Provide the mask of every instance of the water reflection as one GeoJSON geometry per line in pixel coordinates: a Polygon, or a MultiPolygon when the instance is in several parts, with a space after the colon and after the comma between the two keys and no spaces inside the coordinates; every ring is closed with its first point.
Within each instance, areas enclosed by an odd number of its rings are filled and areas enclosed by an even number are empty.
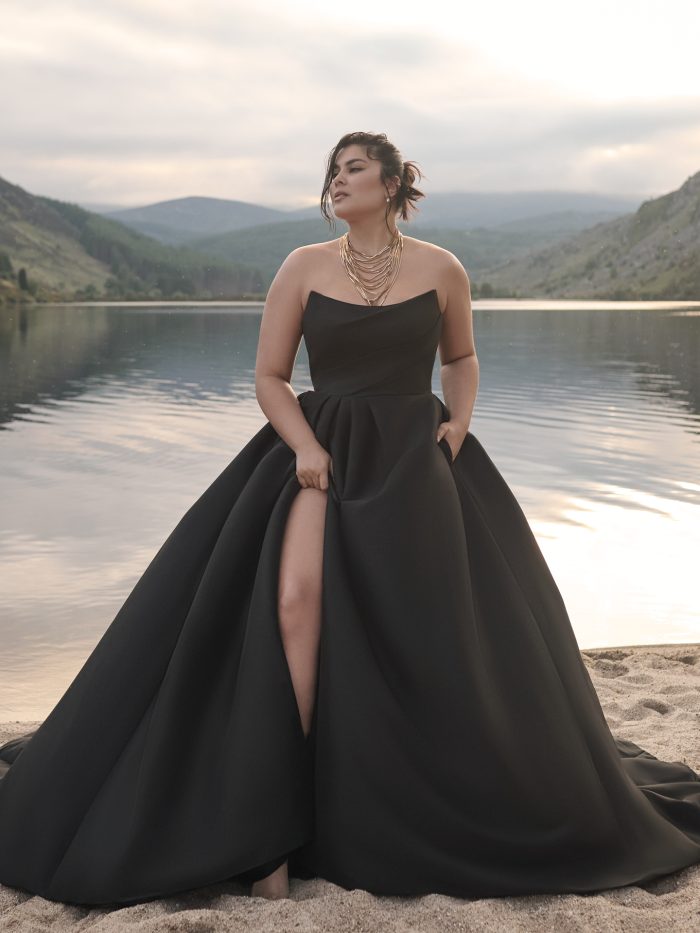
{"type": "MultiPolygon", "coordinates": [[[[0,719],[41,719],[50,711],[103,633],[126,596],[179,518],[266,420],[255,399],[254,372],[261,306],[97,306],[43,306],[0,313],[0,492],[4,509],[0,533],[1,585],[0,719]]],[[[625,309],[549,303],[530,307],[475,302],[475,328],[482,378],[472,428],[508,481],[526,513],[567,604],[581,646],[700,641],[700,610],[694,571],[700,536],[698,341],[700,330],[697,308],[647,304],[625,309]]],[[[292,378],[297,393],[311,386],[303,341],[292,378]]],[[[437,360],[433,388],[441,395],[437,360]]]]}

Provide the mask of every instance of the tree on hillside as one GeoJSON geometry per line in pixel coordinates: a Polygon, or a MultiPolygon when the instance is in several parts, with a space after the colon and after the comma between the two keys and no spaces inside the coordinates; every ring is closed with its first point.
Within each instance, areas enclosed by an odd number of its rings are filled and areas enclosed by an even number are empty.
{"type": "Polygon", "coordinates": [[[20,268],[18,275],[18,282],[19,286],[22,290],[29,291],[29,285],[27,276],[25,268],[20,268]]]}

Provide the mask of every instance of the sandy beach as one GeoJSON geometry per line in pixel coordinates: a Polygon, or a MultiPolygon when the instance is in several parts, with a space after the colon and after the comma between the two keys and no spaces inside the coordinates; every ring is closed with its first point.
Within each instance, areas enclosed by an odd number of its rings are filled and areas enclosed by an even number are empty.
{"type": "MultiPolygon", "coordinates": [[[[270,931],[375,933],[379,931],[482,931],[486,933],[559,931],[601,931],[659,933],[700,929],[700,864],[649,883],[584,895],[543,895],[465,900],[437,894],[416,898],[378,897],[361,890],[348,891],[323,880],[290,880],[290,898],[274,901],[247,897],[247,889],[233,882],[222,882],[178,896],[118,909],[66,906],[0,885],[0,930],[21,932],[89,930],[93,933],[127,930],[133,933],[168,931],[270,931]]],[[[660,759],[683,762],[700,772],[700,644],[588,649],[582,652],[614,735],[632,740],[660,759]]],[[[0,742],[36,727],[40,723],[14,722],[0,724],[0,742]]]]}

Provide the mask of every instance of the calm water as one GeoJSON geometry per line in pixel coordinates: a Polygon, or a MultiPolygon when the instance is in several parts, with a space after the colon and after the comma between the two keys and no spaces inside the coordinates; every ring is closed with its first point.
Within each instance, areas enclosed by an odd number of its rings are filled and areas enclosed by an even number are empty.
{"type": "MultiPolygon", "coordinates": [[[[260,304],[216,306],[57,306],[0,313],[0,601],[0,719],[43,719],[62,695],[153,556],[186,510],[266,421],[254,397],[254,367],[261,308],[260,304]]],[[[581,647],[700,641],[700,598],[697,569],[700,544],[700,305],[555,302],[530,303],[475,302],[474,319],[482,379],[471,427],[519,498],[565,599],[581,647]]],[[[302,341],[292,381],[296,392],[311,388],[305,347],[302,341]]],[[[433,391],[442,396],[436,360],[433,391]]]]}

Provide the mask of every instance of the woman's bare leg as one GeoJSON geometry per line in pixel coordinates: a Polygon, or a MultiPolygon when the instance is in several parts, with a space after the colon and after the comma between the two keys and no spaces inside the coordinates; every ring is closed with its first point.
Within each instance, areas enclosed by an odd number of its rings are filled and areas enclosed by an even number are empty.
{"type": "MultiPolygon", "coordinates": [[[[317,668],[321,625],[322,565],[327,491],[309,487],[300,489],[292,502],[282,543],[278,592],[278,612],[281,634],[294,688],[304,733],[308,735],[311,725],[316,688],[317,668]]],[[[253,883],[250,895],[274,898],[289,896],[287,861],[264,878],[253,883]]]]}

